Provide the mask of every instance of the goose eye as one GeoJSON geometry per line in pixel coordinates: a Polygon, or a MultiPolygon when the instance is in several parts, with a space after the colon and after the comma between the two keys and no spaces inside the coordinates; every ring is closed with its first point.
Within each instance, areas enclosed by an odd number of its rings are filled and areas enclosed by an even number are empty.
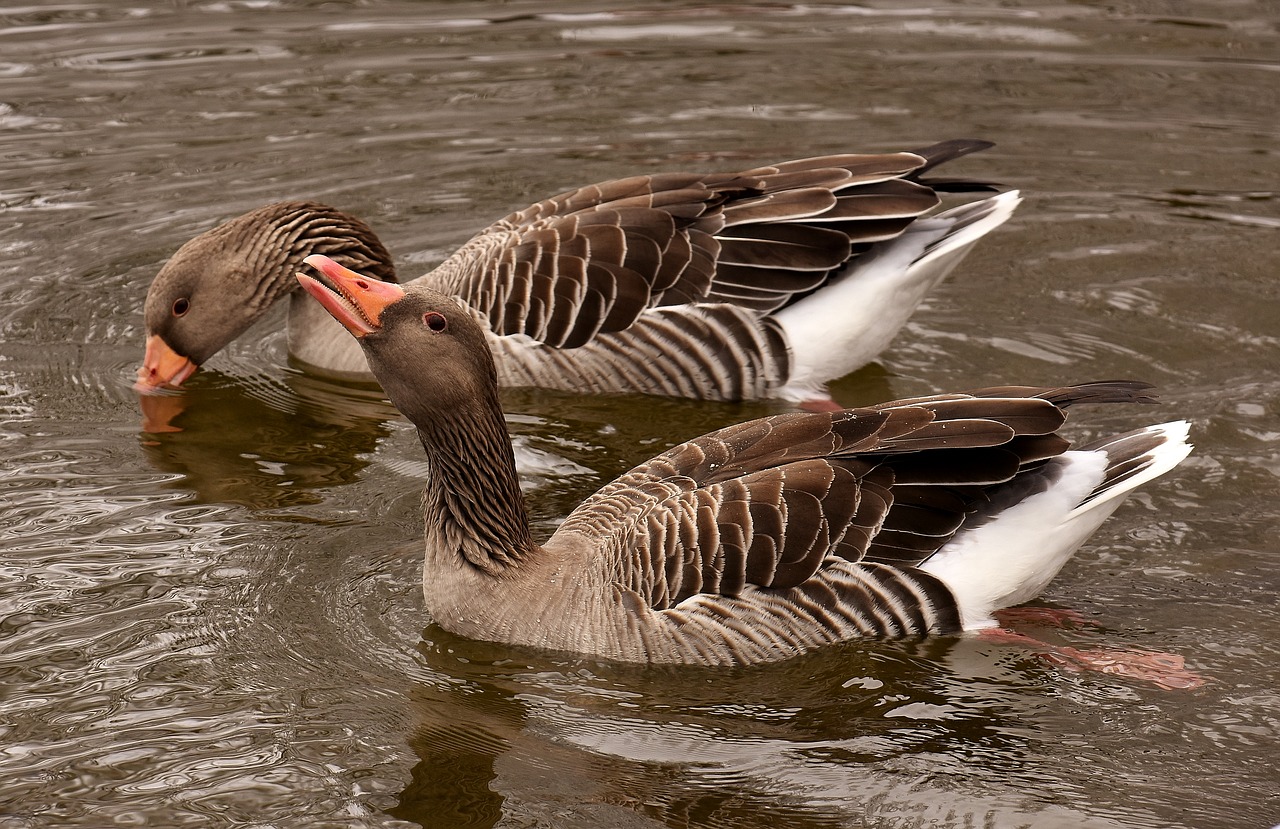
{"type": "Polygon", "coordinates": [[[172,310],[173,316],[180,317],[186,314],[189,309],[190,304],[188,298],[179,298],[174,303],[172,310]]]}
{"type": "Polygon", "coordinates": [[[432,331],[437,333],[445,331],[447,327],[447,320],[443,315],[437,312],[429,312],[424,314],[422,318],[424,325],[432,331]]]}

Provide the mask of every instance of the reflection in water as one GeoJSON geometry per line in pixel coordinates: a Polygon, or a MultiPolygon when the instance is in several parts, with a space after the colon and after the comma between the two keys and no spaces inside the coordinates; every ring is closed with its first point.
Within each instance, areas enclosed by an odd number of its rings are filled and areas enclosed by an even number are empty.
{"type": "MultiPolygon", "coordinates": [[[[1271,251],[1280,213],[1275,187],[1275,5],[1260,1],[1163,3],[719,4],[681,0],[641,7],[602,0],[580,15],[541,0],[503,5],[422,0],[8,4],[0,15],[0,153],[14,172],[0,188],[0,799],[0,826],[99,828],[107,824],[392,827],[449,825],[639,828],[996,826],[1232,829],[1276,823],[1275,746],[1280,738],[1280,614],[1274,600],[1280,443],[1279,306],[1271,251]],[[317,198],[371,219],[408,274],[426,271],[486,222],[548,193],[645,169],[740,168],[782,157],[924,144],[950,134],[993,138],[998,148],[973,158],[974,173],[1020,186],[1028,202],[920,311],[878,364],[834,385],[847,405],[998,383],[1134,377],[1160,386],[1162,419],[1191,418],[1197,451],[1178,474],[1129,503],[1057,581],[1054,598],[1109,628],[1072,628],[1051,639],[1081,650],[1121,646],[1179,654],[1211,680],[1191,693],[1047,664],[1032,649],[973,640],[855,646],[766,670],[717,674],[637,670],[452,642],[430,627],[422,653],[420,451],[414,434],[378,399],[289,375],[281,334],[259,331],[219,358],[229,376],[202,371],[170,420],[179,432],[139,435],[139,404],[128,390],[142,350],[145,287],[173,249],[216,222],[278,199],[317,198]]],[[[538,529],[544,533],[598,485],[674,442],[770,409],[517,393],[504,397],[538,529]]],[[[1119,432],[1133,415],[1097,413],[1088,423],[1119,432]]]]}
{"type": "Polygon", "coordinates": [[[525,725],[525,705],[498,685],[486,669],[510,660],[504,655],[487,661],[458,658],[446,647],[424,643],[423,652],[433,670],[473,666],[479,669],[471,676],[450,677],[447,669],[436,682],[419,684],[414,693],[414,707],[420,716],[408,742],[418,759],[411,772],[411,779],[390,815],[428,827],[473,827],[485,829],[496,825],[503,815],[503,796],[493,788],[496,761],[509,751],[525,725]]]}
{"type": "Polygon", "coordinates": [[[1007,659],[1009,651],[968,637],[901,643],[867,643],[842,647],[785,663],[731,671],[675,666],[655,669],[577,659],[461,640],[432,626],[420,651],[433,680],[418,683],[413,695],[418,723],[409,742],[419,759],[392,815],[427,826],[493,827],[507,819],[560,827],[595,826],[837,827],[897,815],[921,825],[1019,825],[1030,820],[1059,820],[1063,826],[1105,827],[1117,825],[1064,807],[1046,807],[1035,789],[1044,782],[1025,763],[1031,754],[1054,750],[1036,732],[1039,706],[1033,693],[1054,682],[1028,661],[1007,659]]]}
{"type": "Polygon", "coordinates": [[[387,422],[399,416],[378,391],[335,386],[300,374],[287,375],[285,388],[266,380],[228,382],[215,372],[206,372],[184,391],[172,394],[139,396],[144,418],[142,448],[154,468],[183,476],[172,483],[175,488],[194,490],[200,502],[240,504],[259,509],[281,508],[319,502],[318,488],[350,483],[369,462],[367,456],[388,433],[387,422]]]}

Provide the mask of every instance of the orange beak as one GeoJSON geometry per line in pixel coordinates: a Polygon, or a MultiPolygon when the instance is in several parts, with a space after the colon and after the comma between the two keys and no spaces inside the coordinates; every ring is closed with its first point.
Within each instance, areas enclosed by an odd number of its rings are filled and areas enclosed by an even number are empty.
{"type": "Polygon", "coordinates": [[[166,386],[175,387],[179,386],[197,370],[198,366],[188,358],[177,353],[170,348],[159,335],[152,334],[147,339],[143,365],[138,370],[137,380],[134,385],[135,390],[144,394],[152,394],[166,386]]]}
{"type": "Polygon", "coordinates": [[[302,287],[322,304],[350,333],[359,339],[380,329],[380,318],[384,308],[406,296],[404,289],[397,285],[367,278],[347,269],[325,256],[316,254],[306,257],[305,263],[317,269],[333,286],[334,291],[317,280],[302,274],[295,275],[302,287]]]}

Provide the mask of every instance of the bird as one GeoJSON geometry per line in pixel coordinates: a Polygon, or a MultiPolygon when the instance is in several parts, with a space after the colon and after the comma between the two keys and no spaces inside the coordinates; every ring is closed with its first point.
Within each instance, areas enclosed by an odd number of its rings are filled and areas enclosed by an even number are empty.
{"type": "MultiPolygon", "coordinates": [[[[803,408],[837,408],[825,385],[871,361],[885,349],[928,292],[954,268],[979,239],[1008,220],[1021,199],[1016,189],[933,213],[945,193],[996,192],[997,186],[977,180],[929,177],[943,163],[993,145],[977,139],[955,139],[908,152],[828,155],[729,173],[668,173],[635,176],[574,189],[511,214],[481,231],[432,271],[409,282],[455,296],[480,321],[497,361],[500,384],[584,393],[638,393],[721,401],[779,399],[803,408]]],[[[315,202],[280,202],[246,213],[188,241],[159,269],[145,300],[146,350],[134,387],[144,394],[178,386],[279,301],[289,296],[288,347],[291,361],[309,373],[340,380],[372,381],[362,353],[343,330],[297,289],[293,274],[310,254],[324,254],[370,278],[398,282],[392,259],[366,222],[315,202]]]]}
{"type": "Polygon", "coordinates": [[[431,469],[424,490],[424,604],[434,623],[461,637],[638,663],[740,665],[777,661],[844,640],[958,633],[992,627],[994,612],[1038,596],[1069,558],[1135,488],[1170,471],[1191,452],[1186,420],[1142,427],[1074,448],[1059,432],[1069,407],[1083,403],[1148,403],[1154,400],[1145,382],[1118,380],[1054,387],[1003,386],[918,397],[839,411],[791,411],[732,425],[679,444],[632,469],[584,500],[544,542],[533,539],[498,394],[497,372],[485,330],[457,300],[426,286],[405,287],[364,278],[321,255],[306,259],[325,281],[298,273],[299,284],[357,339],[388,398],[416,427],[431,469]]]}

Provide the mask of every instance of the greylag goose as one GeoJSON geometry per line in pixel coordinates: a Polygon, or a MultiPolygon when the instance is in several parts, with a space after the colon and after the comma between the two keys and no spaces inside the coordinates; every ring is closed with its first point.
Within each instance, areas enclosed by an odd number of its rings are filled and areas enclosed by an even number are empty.
{"type": "Polygon", "coordinates": [[[589,654],[625,662],[741,664],[783,659],[822,645],[858,637],[956,632],[992,625],[992,612],[1036,597],[1074,552],[1134,488],[1174,468],[1189,452],[1186,421],[1149,426],[1072,449],[1057,432],[1075,403],[1150,402],[1146,384],[1121,380],[1056,388],[1001,387],[911,399],[834,412],[793,412],[733,425],[684,443],[634,468],[587,499],[540,545],[531,535],[498,396],[497,374],[485,331],[458,301],[423,285],[410,289],[362,278],[320,255],[307,258],[332,287],[299,273],[301,285],[358,339],[390,400],[416,425],[431,466],[425,493],[425,604],[438,626],[469,638],[589,654]]]}
{"type": "MultiPolygon", "coordinates": [[[[1020,200],[1015,190],[931,215],[944,193],[994,190],[982,181],[925,178],[938,165],[991,144],[958,139],[911,152],[818,157],[726,174],[667,174],[640,176],[588,186],[539,202],[484,229],[438,267],[410,283],[457,297],[485,327],[501,385],[543,387],[583,393],[632,392],[717,400],[776,398],[834,409],[825,385],[876,358],[927,294],[983,236],[1007,220],[1020,200]]],[[[329,377],[372,380],[364,357],[351,338],[299,290],[293,277],[307,255],[322,254],[378,280],[397,281],[389,255],[366,223],[321,204],[291,201],[262,207],[190,240],[159,270],[146,299],[147,350],[135,387],[142,392],[178,385],[283,297],[289,296],[288,343],[290,357],[304,369],[329,377]]]]}

